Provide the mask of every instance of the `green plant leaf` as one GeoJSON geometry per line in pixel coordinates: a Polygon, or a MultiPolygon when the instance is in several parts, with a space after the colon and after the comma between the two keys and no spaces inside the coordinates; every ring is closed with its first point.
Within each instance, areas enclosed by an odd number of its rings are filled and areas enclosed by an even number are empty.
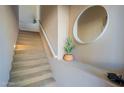
{"type": "Polygon", "coordinates": [[[65,44],[64,49],[67,54],[71,54],[74,47],[73,41],[71,37],[68,37],[65,44]]]}

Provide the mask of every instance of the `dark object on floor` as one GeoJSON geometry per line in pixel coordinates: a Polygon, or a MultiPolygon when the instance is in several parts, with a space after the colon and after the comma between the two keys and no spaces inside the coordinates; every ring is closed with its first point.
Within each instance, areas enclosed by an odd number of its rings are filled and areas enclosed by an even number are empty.
{"type": "Polygon", "coordinates": [[[122,86],[124,86],[124,79],[122,79],[122,75],[118,75],[114,73],[107,73],[107,77],[112,81],[122,86]]]}
{"type": "Polygon", "coordinates": [[[37,23],[37,20],[35,19],[33,19],[33,24],[37,23]]]}

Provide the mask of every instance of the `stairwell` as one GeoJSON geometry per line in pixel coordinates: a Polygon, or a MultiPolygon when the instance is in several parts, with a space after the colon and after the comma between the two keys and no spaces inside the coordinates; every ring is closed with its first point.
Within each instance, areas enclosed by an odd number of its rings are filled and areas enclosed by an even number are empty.
{"type": "Polygon", "coordinates": [[[48,62],[48,58],[44,49],[43,42],[41,39],[40,34],[38,32],[20,31],[19,34],[16,45],[15,54],[13,59],[12,68],[10,74],[10,79],[8,85],[8,87],[48,87],[56,86],[54,78],[53,78],[50,66],[48,62]]]}

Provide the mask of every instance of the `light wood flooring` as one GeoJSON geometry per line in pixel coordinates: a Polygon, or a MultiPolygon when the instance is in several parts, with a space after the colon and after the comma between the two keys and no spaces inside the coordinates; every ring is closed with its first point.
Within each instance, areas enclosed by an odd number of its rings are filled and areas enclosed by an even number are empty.
{"type": "Polygon", "coordinates": [[[12,65],[12,68],[10,74],[10,79],[8,85],[10,87],[45,87],[49,86],[51,87],[56,85],[55,82],[54,77],[53,79],[52,74],[50,66],[48,62],[48,59],[44,50],[43,43],[43,41],[42,41],[39,33],[37,32],[20,31],[19,34],[18,39],[16,45],[15,53],[14,58],[12,65]]]}

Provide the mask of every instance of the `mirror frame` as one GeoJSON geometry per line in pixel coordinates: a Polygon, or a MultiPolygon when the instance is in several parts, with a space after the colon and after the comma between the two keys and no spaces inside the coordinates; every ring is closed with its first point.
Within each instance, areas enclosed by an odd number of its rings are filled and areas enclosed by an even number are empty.
{"type": "Polygon", "coordinates": [[[106,8],[104,6],[100,5],[95,5],[91,6],[87,6],[84,10],[80,12],[76,18],[75,22],[74,20],[73,31],[73,35],[76,41],[81,44],[87,44],[92,43],[96,41],[100,38],[101,38],[104,33],[106,30],[108,26],[109,22],[109,15],[106,8]],[[93,6],[98,6],[104,8],[106,12],[107,16],[107,18],[105,26],[103,29],[104,30],[100,33],[102,34],[98,34],[100,35],[96,37],[97,38],[89,42],[84,42],[81,40],[80,39],[78,36],[77,25],[79,19],[82,14],[90,8],[95,7],[93,6]]]}

